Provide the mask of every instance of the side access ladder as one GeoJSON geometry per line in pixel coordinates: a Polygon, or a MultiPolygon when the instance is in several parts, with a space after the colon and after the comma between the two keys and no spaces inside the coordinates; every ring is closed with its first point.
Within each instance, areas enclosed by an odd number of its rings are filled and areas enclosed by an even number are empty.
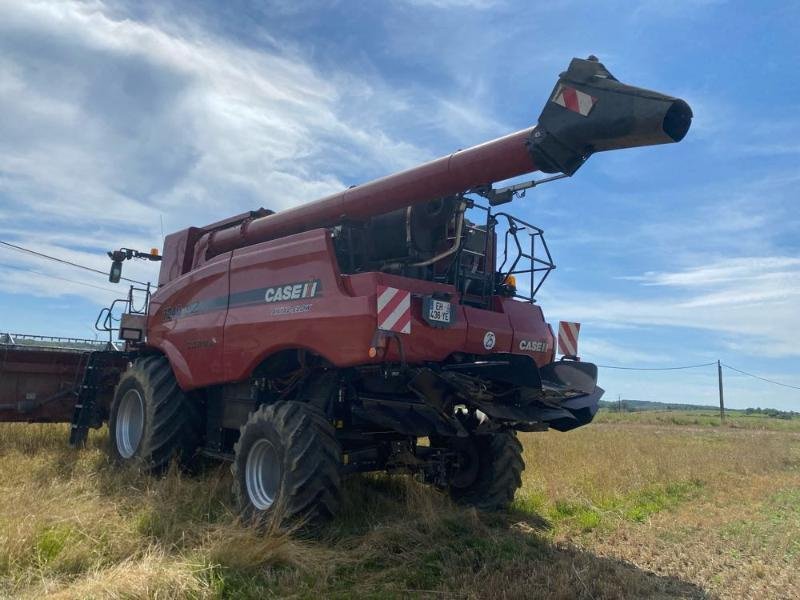
{"type": "Polygon", "coordinates": [[[103,419],[100,407],[97,402],[97,393],[101,383],[101,378],[105,368],[108,364],[109,357],[119,357],[120,352],[108,351],[94,351],[88,354],[86,365],[82,375],[80,384],[76,388],[76,401],[72,418],[69,442],[71,447],[75,448],[84,446],[88,435],[89,428],[97,428],[102,425],[103,419]]]}

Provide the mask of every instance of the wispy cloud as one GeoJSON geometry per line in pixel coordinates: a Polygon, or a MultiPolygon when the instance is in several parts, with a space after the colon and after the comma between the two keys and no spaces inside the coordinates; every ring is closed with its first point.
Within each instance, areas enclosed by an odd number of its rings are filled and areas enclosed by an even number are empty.
{"type": "MultiPolygon", "coordinates": [[[[5,236],[29,246],[94,265],[103,262],[101,251],[124,243],[134,247],[158,246],[162,216],[168,231],[264,205],[276,210],[317,198],[355,183],[353,176],[377,176],[430,158],[430,151],[393,136],[386,127],[393,112],[412,109],[379,78],[363,79],[345,71],[320,73],[301,55],[288,50],[253,49],[174,22],[168,28],[124,18],[101,2],[0,2],[0,113],[0,228],[5,236]],[[56,234],[71,231],[72,238],[56,234]]],[[[457,104],[431,94],[422,99],[436,112],[470,116],[457,104]]],[[[0,288],[14,293],[24,289],[18,273],[5,273],[0,288]]],[[[64,288],[37,284],[33,277],[31,293],[60,295],[64,288]]],[[[37,268],[55,274],[60,267],[43,264],[37,268]]],[[[450,126],[439,122],[434,130],[442,131],[450,126]]]]}
{"type": "MultiPolygon", "coordinates": [[[[800,258],[786,257],[759,257],[733,259],[672,273],[649,272],[641,276],[632,276],[627,279],[643,282],[645,285],[668,286],[676,288],[711,288],[721,285],[740,285],[744,282],[753,282],[767,284],[776,278],[788,274],[793,274],[800,266],[800,258]]],[[[735,302],[735,297],[729,299],[735,302]]],[[[765,289],[770,286],[764,285],[765,289]]]]}
{"type": "Polygon", "coordinates": [[[580,302],[554,302],[559,314],[567,314],[588,323],[703,330],[717,334],[724,344],[734,344],[741,350],[744,346],[765,356],[800,356],[796,338],[800,325],[800,313],[797,309],[800,298],[800,261],[795,257],[774,256],[729,259],[674,272],[653,272],[634,278],[640,289],[627,287],[618,294],[572,294],[562,291],[560,298],[580,297],[580,302]],[[667,293],[648,293],[642,288],[665,288],[667,293]]]}

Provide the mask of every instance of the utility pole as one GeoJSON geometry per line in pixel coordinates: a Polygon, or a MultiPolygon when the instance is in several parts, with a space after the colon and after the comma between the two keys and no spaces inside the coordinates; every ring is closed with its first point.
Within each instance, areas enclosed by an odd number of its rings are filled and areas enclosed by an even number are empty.
{"type": "Polygon", "coordinates": [[[719,401],[720,409],[720,413],[721,423],[724,424],[725,420],[724,404],[723,385],[722,369],[720,360],[717,361],[718,373],[719,401]]]}
{"type": "Polygon", "coordinates": [[[618,412],[621,413],[622,411],[621,399],[621,395],[618,394],[618,412]]]}

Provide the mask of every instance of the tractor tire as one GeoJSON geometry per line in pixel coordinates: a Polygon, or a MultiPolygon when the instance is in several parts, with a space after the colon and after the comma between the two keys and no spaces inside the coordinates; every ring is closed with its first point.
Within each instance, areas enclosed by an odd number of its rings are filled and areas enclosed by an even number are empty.
{"type": "Polygon", "coordinates": [[[521,485],[521,474],[525,467],[522,455],[523,447],[512,430],[497,433],[482,435],[473,435],[463,441],[459,438],[454,438],[452,446],[467,458],[467,463],[451,481],[448,490],[452,499],[458,503],[473,506],[483,510],[504,510],[512,503],[516,491],[521,485]]]}
{"type": "Polygon", "coordinates": [[[240,511],[245,520],[255,523],[262,523],[274,518],[278,524],[290,521],[315,523],[334,515],[339,505],[341,450],[332,425],[318,408],[302,402],[286,401],[260,407],[251,413],[247,421],[240,429],[240,437],[235,446],[235,457],[231,468],[234,480],[233,492],[240,511]]]}
{"type": "Polygon", "coordinates": [[[122,376],[116,388],[109,415],[110,451],[112,458],[121,463],[134,464],[147,471],[158,472],[165,470],[173,458],[177,458],[181,467],[191,467],[202,439],[202,418],[200,407],[179,388],[168,360],[162,356],[148,356],[137,360],[122,376]]]}

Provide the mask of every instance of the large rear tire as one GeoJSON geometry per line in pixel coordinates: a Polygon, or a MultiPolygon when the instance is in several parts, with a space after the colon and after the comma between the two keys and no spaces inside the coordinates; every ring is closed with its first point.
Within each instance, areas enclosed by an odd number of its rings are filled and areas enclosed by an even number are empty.
{"type": "Polygon", "coordinates": [[[304,403],[290,401],[261,406],[251,413],[246,423],[241,427],[239,439],[235,446],[235,455],[232,470],[234,480],[233,492],[242,515],[249,521],[259,522],[274,517],[281,522],[300,520],[315,522],[334,515],[339,505],[341,450],[333,427],[320,409],[304,403]]]}
{"type": "Polygon", "coordinates": [[[525,467],[522,455],[523,447],[512,430],[497,433],[482,435],[473,435],[466,439],[452,438],[452,445],[460,454],[464,462],[460,470],[454,475],[448,488],[451,498],[458,503],[469,505],[485,510],[505,510],[511,503],[517,490],[521,485],[521,474],[525,467]]]}
{"type": "Polygon", "coordinates": [[[150,471],[160,471],[166,468],[172,458],[177,458],[182,467],[191,466],[202,437],[202,419],[199,406],[182,392],[178,386],[168,360],[162,356],[148,356],[137,360],[120,378],[110,409],[109,423],[110,453],[118,462],[133,464],[150,471]]]}

